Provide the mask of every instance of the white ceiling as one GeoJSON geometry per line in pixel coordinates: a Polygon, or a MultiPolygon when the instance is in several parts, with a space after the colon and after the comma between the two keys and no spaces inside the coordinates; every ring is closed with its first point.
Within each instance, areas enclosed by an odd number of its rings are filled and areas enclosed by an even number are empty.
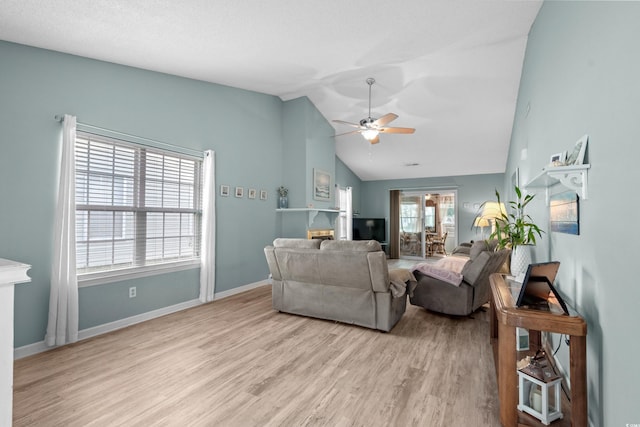
{"type": "MultiPolygon", "coordinates": [[[[145,0],[0,0],[0,39],[280,96],[284,101],[306,95],[329,121],[336,119],[357,122],[368,115],[368,76],[377,79],[372,91],[372,117],[392,112],[401,116],[390,125],[417,128],[413,135],[381,135],[382,143],[372,146],[359,135],[336,137],[336,154],[363,180],[410,178],[504,172],[527,36],[543,0],[406,0],[395,2],[375,0],[145,0]]],[[[334,124],[337,133],[350,131],[348,126],[334,124]]]]}

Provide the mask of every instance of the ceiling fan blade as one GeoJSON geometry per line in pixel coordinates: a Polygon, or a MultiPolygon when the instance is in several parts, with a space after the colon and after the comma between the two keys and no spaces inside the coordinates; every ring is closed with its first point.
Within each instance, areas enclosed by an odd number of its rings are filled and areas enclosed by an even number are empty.
{"type": "Polygon", "coordinates": [[[369,141],[372,145],[375,144],[379,143],[380,141],[379,136],[376,136],[375,138],[369,141]]]}
{"type": "Polygon", "coordinates": [[[358,133],[362,132],[359,130],[353,130],[355,131],[351,131],[339,134],[334,135],[334,137],[336,137],[346,135],[358,133]]]}
{"type": "Polygon", "coordinates": [[[332,120],[333,122],[348,125],[354,127],[360,128],[361,126],[358,124],[353,123],[345,121],[339,120],[332,120]]]}
{"type": "Polygon", "coordinates": [[[393,113],[388,113],[374,121],[374,125],[377,126],[382,127],[394,120],[398,118],[398,115],[397,115],[393,113]]]}
{"type": "Polygon", "coordinates": [[[380,133],[385,133],[406,134],[412,134],[416,131],[415,130],[414,128],[392,127],[386,127],[378,129],[380,133]]]}

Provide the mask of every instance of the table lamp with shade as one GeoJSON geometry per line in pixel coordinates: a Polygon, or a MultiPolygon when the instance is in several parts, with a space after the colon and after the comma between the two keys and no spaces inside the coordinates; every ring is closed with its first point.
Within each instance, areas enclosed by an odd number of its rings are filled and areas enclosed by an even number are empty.
{"type": "Polygon", "coordinates": [[[474,223],[474,227],[478,227],[481,228],[481,236],[482,240],[485,240],[485,232],[484,228],[489,226],[491,225],[488,219],[485,218],[481,216],[479,216],[475,218],[474,223]]]}
{"type": "Polygon", "coordinates": [[[507,215],[506,209],[504,203],[500,202],[492,201],[488,201],[483,204],[483,209],[481,215],[478,217],[489,221],[491,225],[491,233],[495,233],[495,220],[503,218],[503,215],[507,215]]]}

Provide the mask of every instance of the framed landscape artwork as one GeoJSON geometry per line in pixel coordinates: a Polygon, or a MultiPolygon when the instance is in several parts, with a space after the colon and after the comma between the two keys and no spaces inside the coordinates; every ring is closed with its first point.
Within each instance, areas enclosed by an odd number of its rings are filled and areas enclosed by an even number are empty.
{"type": "Polygon", "coordinates": [[[316,200],[326,201],[330,201],[331,195],[331,175],[327,172],[314,168],[314,179],[313,198],[316,200]]]}
{"type": "Polygon", "coordinates": [[[559,232],[569,234],[579,235],[579,199],[577,194],[573,191],[568,191],[558,194],[552,195],[550,198],[550,217],[551,231],[559,232]]]}

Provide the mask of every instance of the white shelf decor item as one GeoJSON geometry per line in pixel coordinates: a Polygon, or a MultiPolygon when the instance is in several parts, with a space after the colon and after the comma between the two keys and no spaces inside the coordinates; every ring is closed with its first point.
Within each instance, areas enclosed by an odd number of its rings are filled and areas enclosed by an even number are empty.
{"type": "Polygon", "coordinates": [[[519,370],[518,372],[519,380],[519,399],[518,410],[525,412],[539,419],[543,424],[548,425],[552,422],[563,417],[561,410],[561,378],[557,378],[547,382],[541,381],[519,370]]]}

